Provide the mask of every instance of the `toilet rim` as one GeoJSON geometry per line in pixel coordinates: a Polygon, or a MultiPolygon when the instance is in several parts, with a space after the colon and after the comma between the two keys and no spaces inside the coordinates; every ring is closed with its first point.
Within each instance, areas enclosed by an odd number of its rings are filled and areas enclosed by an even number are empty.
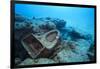
{"type": "Polygon", "coordinates": [[[56,33],[56,39],[54,40],[58,39],[60,34],[58,30],[52,30],[50,31],[46,33],[45,34],[44,36],[45,40],[49,41],[48,40],[47,38],[50,34],[55,33],[56,33]]]}

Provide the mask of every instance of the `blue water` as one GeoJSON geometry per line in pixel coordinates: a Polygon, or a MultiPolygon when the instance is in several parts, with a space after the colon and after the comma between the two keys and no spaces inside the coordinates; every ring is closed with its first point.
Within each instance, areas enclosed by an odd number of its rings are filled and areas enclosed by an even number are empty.
{"type": "Polygon", "coordinates": [[[67,22],[66,26],[71,26],[73,27],[82,30],[79,32],[83,31],[87,33],[92,34],[94,37],[94,8],[85,8],[81,7],[83,8],[77,7],[67,7],[53,6],[38,5],[21,4],[16,4],[15,7],[15,13],[18,13],[26,17],[30,18],[34,17],[33,16],[41,18],[39,17],[44,17],[59,18],[65,20],[67,22]]]}

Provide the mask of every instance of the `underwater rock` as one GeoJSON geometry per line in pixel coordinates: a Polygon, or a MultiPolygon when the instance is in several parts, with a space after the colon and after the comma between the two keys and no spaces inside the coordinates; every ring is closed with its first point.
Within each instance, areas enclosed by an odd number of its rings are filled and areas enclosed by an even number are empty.
{"type": "Polygon", "coordinates": [[[23,16],[19,14],[15,14],[15,21],[20,22],[26,21],[24,20],[27,19],[23,16]]]}
{"type": "Polygon", "coordinates": [[[24,36],[30,33],[34,33],[31,28],[27,29],[28,28],[24,28],[20,29],[15,29],[15,36],[14,37],[15,39],[20,41],[24,36]]]}
{"type": "Polygon", "coordinates": [[[77,52],[81,54],[82,55],[87,54],[89,49],[91,45],[88,41],[83,39],[80,39],[75,42],[77,44],[76,48],[77,46],[77,52]]]}
{"type": "Polygon", "coordinates": [[[46,20],[51,20],[53,18],[47,17],[46,16],[46,20]]]}
{"type": "Polygon", "coordinates": [[[95,60],[95,48],[94,43],[91,43],[90,47],[88,51],[88,55],[90,60],[93,61],[95,60]]]}
{"type": "Polygon", "coordinates": [[[48,22],[44,24],[44,27],[43,25],[39,26],[42,28],[40,29],[44,29],[51,30],[56,29],[56,25],[55,24],[51,22],[48,22]]]}
{"type": "Polygon", "coordinates": [[[74,53],[70,50],[67,50],[63,49],[62,51],[57,54],[58,59],[59,57],[60,63],[62,63],[75,62],[82,62],[89,61],[88,56],[84,55],[86,56],[83,56],[79,54],[74,53]]]}
{"type": "Polygon", "coordinates": [[[28,22],[17,22],[16,20],[15,25],[15,29],[21,29],[26,28],[27,29],[32,28],[32,23],[27,21],[28,22]]]}
{"type": "Polygon", "coordinates": [[[56,29],[56,25],[54,23],[50,22],[46,22],[38,19],[39,20],[36,19],[31,21],[33,22],[32,23],[33,31],[36,32],[37,35],[38,33],[41,34],[48,32],[48,31],[56,29]]]}
{"type": "Polygon", "coordinates": [[[56,25],[57,29],[60,29],[66,26],[66,21],[58,19],[51,19],[52,22],[56,25]]]}
{"type": "Polygon", "coordinates": [[[77,44],[76,45],[74,41],[66,41],[65,45],[68,46],[67,49],[69,47],[71,50],[75,52],[77,44]]]}
{"type": "Polygon", "coordinates": [[[26,59],[19,64],[18,65],[18,66],[23,65],[34,65],[35,63],[33,59],[29,58],[26,59]]]}
{"type": "Polygon", "coordinates": [[[88,54],[87,56],[89,45],[89,44],[86,40],[82,40],[82,39],[76,42],[77,41],[68,41],[66,40],[62,41],[62,46],[63,48],[59,53],[58,52],[56,57],[58,57],[60,63],[61,62],[65,63],[68,62],[79,62],[90,61],[88,54]],[[82,42],[82,43],[81,44],[81,42],[82,42]],[[85,49],[86,49],[86,50],[85,51],[85,49]]]}
{"type": "Polygon", "coordinates": [[[15,29],[30,28],[32,28],[32,21],[30,19],[26,18],[23,16],[19,14],[15,14],[15,29]]]}
{"type": "Polygon", "coordinates": [[[39,58],[41,59],[37,59],[37,63],[35,64],[52,64],[57,63],[51,59],[45,58],[39,58]]]}
{"type": "Polygon", "coordinates": [[[78,39],[82,39],[86,40],[90,43],[94,42],[93,41],[93,38],[91,34],[85,33],[80,30],[76,29],[72,27],[66,27],[59,30],[61,32],[61,36],[63,40],[66,40],[77,41],[78,39]]]}
{"type": "Polygon", "coordinates": [[[71,37],[72,40],[81,39],[85,39],[83,35],[79,32],[77,32],[77,31],[73,29],[73,30],[68,32],[71,37]]]}
{"type": "Polygon", "coordinates": [[[62,40],[68,40],[70,37],[66,28],[63,28],[59,30],[61,34],[60,36],[62,40]]]}
{"type": "Polygon", "coordinates": [[[21,63],[18,65],[32,65],[45,64],[52,64],[57,63],[51,59],[46,58],[34,59],[28,58],[26,59],[21,63]]]}
{"type": "Polygon", "coordinates": [[[21,59],[19,58],[15,58],[15,63],[16,65],[20,63],[21,61],[21,59]]]}
{"type": "Polygon", "coordinates": [[[33,19],[35,19],[34,15],[32,18],[33,19]]]}
{"type": "Polygon", "coordinates": [[[46,22],[48,23],[39,24],[39,28],[42,30],[45,30],[49,31],[55,29],[56,29],[56,28],[55,24],[51,22],[46,22]]]}

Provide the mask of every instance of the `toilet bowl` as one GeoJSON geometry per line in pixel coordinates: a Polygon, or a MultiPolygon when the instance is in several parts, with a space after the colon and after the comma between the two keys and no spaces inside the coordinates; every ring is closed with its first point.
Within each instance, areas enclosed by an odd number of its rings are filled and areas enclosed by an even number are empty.
{"type": "Polygon", "coordinates": [[[49,56],[51,54],[50,51],[51,50],[52,52],[53,47],[54,49],[59,39],[59,34],[60,34],[58,30],[52,30],[42,35],[38,36],[39,35],[33,35],[35,34],[31,33],[27,35],[23,38],[22,38],[21,42],[23,47],[25,48],[29,55],[33,58],[37,58],[38,56],[43,57],[41,56],[42,54],[45,58],[45,56],[49,56]]]}

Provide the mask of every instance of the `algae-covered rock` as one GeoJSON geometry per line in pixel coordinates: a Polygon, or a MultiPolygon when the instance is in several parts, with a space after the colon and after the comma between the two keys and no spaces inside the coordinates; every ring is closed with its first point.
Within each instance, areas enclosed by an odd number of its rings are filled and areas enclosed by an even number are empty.
{"type": "Polygon", "coordinates": [[[63,49],[62,51],[57,54],[57,57],[59,57],[60,63],[64,63],[75,62],[82,62],[89,61],[88,56],[84,55],[83,57],[81,54],[77,54],[71,51],[72,50],[67,50],[63,49]]]}
{"type": "Polygon", "coordinates": [[[37,63],[35,64],[52,64],[56,63],[54,60],[45,58],[39,58],[41,59],[37,59],[37,63]]]}
{"type": "Polygon", "coordinates": [[[75,43],[77,44],[76,48],[77,46],[77,52],[84,55],[85,54],[87,54],[90,47],[90,43],[87,41],[83,39],[79,39],[81,40],[77,40],[75,43]]]}
{"type": "Polygon", "coordinates": [[[45,64],[52,64],[57,63],[51,59],[45,58],[34,59],[28,58],[26,59],[21,63],[18,65],[32,65],[45,64]]]}
{"type": "Polygon", "coordinates": [[[66,40],[62,41],[62,45],[63,49],[57,54],[57,56],[59,59],[60,63],[73,62],[79,62],[90,61],[88,55],[87,55],[89,47],[89,43],[85,40],[82,39],[76,42],[74,41],[68,41],[66,40]]]}
{"type": "Polygon", "coordinates": [[[60,29],[66,26],[66,21],[59,19],[53,19],[50,21],[54,22],[54,23],[58,29],[60,29]]]}
{"type": "Polygon", "coordinates": [[[77,41],[79,39],[83,39],[90,42],[91,44],[93,42],[93,38],[92,35],[85,32],[79,29],[78,29],[71,27],[64,27],[66,28],[61,28],[60,31],[62,35],[61,36],[64,40],[68,40],[77,41]]]}
{"type": "Polygon", "coordinates": [[[33,59],[29,58],[26,59],[19,64],[19,66],[22,65],[34,65],[35,63],[33,59]]]}
{"type": "Polygon", "coordinates": [[[15,14],[15,21],[20,22],[26,21],[24,20],[27,19],[23,16],[19,14],[15,14]]]}
{"type": "Polygon", "coordinates": [[[19,30],[24,28],[25,29],[29,28],[27,29],[32,28],[32,24],[31,20],[19,14],[16,14],[15,17],[15,26],[14,26],[16,31],[17,28],[19,30]]]}

